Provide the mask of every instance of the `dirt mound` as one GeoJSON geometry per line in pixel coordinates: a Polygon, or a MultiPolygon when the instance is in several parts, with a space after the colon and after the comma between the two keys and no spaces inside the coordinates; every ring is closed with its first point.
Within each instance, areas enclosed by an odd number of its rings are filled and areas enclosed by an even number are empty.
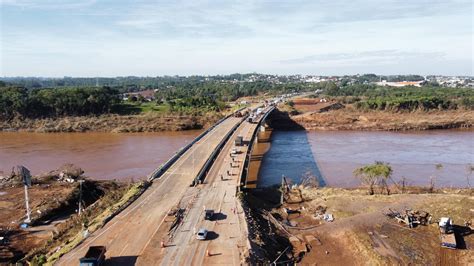
{"type": "Polygon", "coordinates": [[[72,183],[73,182],[79,178],[84,174],[84,172],[81,168],[70,163],[68,163],[63,165],[57,169],[41,175],[37,176],[35,180],[39,182],[47,182],[55,180],[56,181],[63,181],[72,183]]]}

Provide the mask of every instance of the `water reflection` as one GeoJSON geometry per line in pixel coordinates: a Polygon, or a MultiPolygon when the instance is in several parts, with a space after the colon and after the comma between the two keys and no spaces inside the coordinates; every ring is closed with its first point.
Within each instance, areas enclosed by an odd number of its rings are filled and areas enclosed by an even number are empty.
{"type": "Polygon", "coordinates": [[[320,186],[325,186],[326,182],[315,159],[305,131],[273,131],[272,138],[271,147],[264,157],[261,165],[259,176],[259,186],[267,186],[281,183],[281,178],[283,174],[294,181],[292,182],[300,182],[303,176],[310,175],[317,177],[320,186]]]}

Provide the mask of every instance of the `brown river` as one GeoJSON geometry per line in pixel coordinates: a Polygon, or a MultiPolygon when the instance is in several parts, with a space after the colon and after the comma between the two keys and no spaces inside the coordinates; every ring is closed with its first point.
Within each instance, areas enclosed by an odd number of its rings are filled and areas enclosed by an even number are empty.
{"type": "Polygon", "coordinates": [[[156,168],[167,160],[178,150],[196,137],[202,131],[187,131],[185,132],[142,133],[126,134],[102,133],[0,133],[0,170],[6,175],[10,173],[13,166],[21,164],[27,167],[34,175],[56,169],[65,163],[72,163],[82,168],[87,176],[99,179],[137,179],[144,178],[156,168]]]}
{"type": "MultiPolygon", "coordinates": [[[[324,185],[336,187],[351,187],[359,185],[359,180],[351,174],[355,168],[378,161],[389,162],[393,170],[393,178],[396,183],[404,177],[409,185],[428,185],[431,177],[435,177],[435,186],[442,187],[466,187],[469,174],[466,169],[469,164],[474,165],[474,131],[446,130],[427,131],[402,133],[398,132],[334,131],[273,131],[270,150],[264,156],[259,175],[259,186],[266,186],[280,183],[282,174],[298,182],[304,174],[318,177],[320,185],[324,185]],[[442,169],[436,169],[435,164],[442,164],[442,169]]],[[[471,183],[474,187],[474,172],[470,176],[471,183]]]]}
{"type": "MultiPolygon", "coordinates": [[[[321,185],[349,187],[359,185],[358,180],[352,176],[352,172],[356,167],[376,161],[390,162],[394,171],[393,176],[396,181],[405,176],[409,183],[416,185],[424,185],[428,183],[431,176],[435,176],[438,186],[466,187],[466,166],[474,163],[474,131],[441,130],[404,133],[382,132],[320,131],[307,132],[303,131],[290,132],[274,131],[270,149],[264,156],[259,175],[258,186],[264,186],[281,182],[281,176],[285,175],[298,181],[301,176],[308,172],[319,177],[321,185]],[[440,162],[444,169],[436,170],[435,165],[440,162]]],[[[139,179],[145,177],[182,147],[192,140],[200,131],[125,134],[103,133],[60,133],[56,134],[22,133],[0,133],[0,171],[9,174],[13,166],[20,164],[24,165],[31,170],[33,175],[55,169],[65,163],[72,163],[84,169],[85,175],[99,179],[139,179]]]]}

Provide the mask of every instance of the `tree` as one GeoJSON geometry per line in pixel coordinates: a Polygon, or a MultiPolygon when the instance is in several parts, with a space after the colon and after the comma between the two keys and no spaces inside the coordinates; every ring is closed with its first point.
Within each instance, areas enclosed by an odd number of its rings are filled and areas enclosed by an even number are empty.
{"type": "Polygon", "coordinates": [[[382,187],[387,189],[387,194],[389,194],[389,190],[387,185],[387,181],[391,176],[393,172],[391,166],[387,163],[376,161],[375,163],[360,167],[355,169],[353,173],[356,177],[360,178],[362,183],[368,185],[369,189],[368,193],[373,196],[374,192],[374,185],[382,185],[382,187]]]}

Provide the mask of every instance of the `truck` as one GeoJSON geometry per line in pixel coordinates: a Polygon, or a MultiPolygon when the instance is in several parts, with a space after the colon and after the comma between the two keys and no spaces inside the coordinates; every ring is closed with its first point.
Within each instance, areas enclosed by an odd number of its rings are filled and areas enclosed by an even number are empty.
{"type": "Polygon", "coordinates": [[[90,246],[84,257],[80,258],[80,266],[99,266],[104,264],[106,258],[105,255],[106,251],[106,247],[104,246],[90,246]]]}
{"type": "Polygon", "coordinates": [[[457,248],[457,245],[455,235],[453,228],[453,223],[450,217],[442,217],[439,222],[440,235],[441,241],[441,247],[455,249],[457,248]]]}
{"type": "Polygon", "coordinates": [[[237,136],[235,140],[235,146],[243,146],[243,136],[237,136]]]}

